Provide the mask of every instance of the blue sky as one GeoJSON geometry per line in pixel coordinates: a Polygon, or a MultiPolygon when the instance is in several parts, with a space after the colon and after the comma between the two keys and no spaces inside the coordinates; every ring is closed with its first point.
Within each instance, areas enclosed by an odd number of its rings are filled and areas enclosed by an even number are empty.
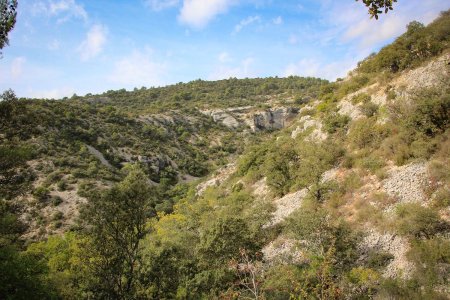
{"type": "Polygon", "coordinates": [[[240,78],[296,75],[321,77],[331,80],[342,77],[367,55],[390,42],[404,31],[406,24],[415,19],[427,24],[438,16],[440,11],[450,8],[449,0],[399,0],[393,12],[383,16],[377,21],[369,19],[365,6],[352,0],[135,0],[23,0],[19,2],[17,25],[10,35],[10,46],[3,49],[3,57],[0,61],[0,90],[12,88],[18,96],[31,97],[59,98],[75,94],[99,93],[112,89],[159,86],[198,79],[213,80],[234,77],[240,78]]]}

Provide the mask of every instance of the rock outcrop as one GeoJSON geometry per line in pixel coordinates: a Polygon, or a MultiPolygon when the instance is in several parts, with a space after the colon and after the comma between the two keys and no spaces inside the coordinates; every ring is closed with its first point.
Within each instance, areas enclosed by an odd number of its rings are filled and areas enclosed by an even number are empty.
{"type": "Polygon", "coordinates": [[[272,220],[267,224],[263,227],[269,227],[280,223],[281,222],[301,206],[303,198],[307,195],[308,191],[306,188],[296,192],[286,195],[283,197],[274,201],[275,206],[276,210],[273,214],[272,220]]]}
{"type": "Polygon", "coordinates": [[[229,128],[235,129],[241,126],[248,126],[254,132],[264,130],[275,130],[283,128],[289,124],[295,117],[298,113],[298,109],[287,107],[281,107],[264,110],[265,111],[258,110],[251,106],[247,106],[245,107],[239,107],[227,109],[201,110],[201,112],[206,115],[211,116],[214,121],[223,125],[229,128]]]}

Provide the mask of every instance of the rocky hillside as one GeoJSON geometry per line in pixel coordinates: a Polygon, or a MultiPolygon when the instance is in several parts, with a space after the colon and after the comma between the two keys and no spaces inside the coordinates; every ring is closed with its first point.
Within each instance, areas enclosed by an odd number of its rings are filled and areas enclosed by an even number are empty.
{"type": "Polygon", "coordinates": [[[197,81],[163,88],[108,92],[58,101],[18,100],[5,93],[0,150],[2,167],[0,195],[18,212],[28,229],[19,233],[31,243],[23,252],[24,256],[44,266],[36,278],[61,298],[104,298],[165,299],[448,299],[450,263],[450,31],[450,13],[445,11],[441,17],[426,27],[416,22],[410,23],[406,33],[378,53],[367,58],[346,78],[330,83],[318,79],[294,77],[210,82],[197,81]],[[132,286],[123,297],[125,285],[132,286]]]}

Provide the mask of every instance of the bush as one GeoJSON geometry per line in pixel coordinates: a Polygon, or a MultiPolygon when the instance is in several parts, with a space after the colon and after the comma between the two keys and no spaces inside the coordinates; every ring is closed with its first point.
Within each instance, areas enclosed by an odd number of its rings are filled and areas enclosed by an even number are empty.
{"type": "Polygon", "coordinates": [[[384,135],[381,125],[376,124],[376,120],[373,118],[368,118],[366,119],[361,119],[354,121],[350,127],[348,137],[350,142],[353,146],[361,149],[364,148],[369,148],[380,143],[384,135]]]}
{"type": "Polygon", "coordinates": [[[409,235],[417,237],[421,237],[430,238],[440,232],[443,232],[449,229],[449,225],[440,218],[437,212],[430,208],[423,207],[419,204],[411,203],[413,204],[403,204],[398,206],[396,211],[397,215],[396,227],[399,233],[405,235],[409,235]]]}
{"type": "Polygon", "coordinates": [[[369,118],[375,115],[378,111],[379,106],[375,104],[374,103],[369,101],[369,102],[364,103],[361,107],[361,110],[364,115],[369,118]]]}
{"type": "Polygon", "coordinates": [[[370,268],[377,269],[377,270],[386,267],[389,263],[394,257],[391,253],[384,251],[371,251],[368,256],[367,263],[367,264],[370,268]]]}
{"type": "Polygon", "coordinates": [[[357,95],[353,97],[352,96],[351,103],[355,105],[362,102],[364,104],[370,102],[371,98],[371,96],[366,93],[361,93],[357,95]]]}
{"type": "Polygon", "coordinates": [[[42,202],[46,201],[49,197],[49,191],[46,187],[42,186],[38,186],[33,192],[34,197],[38,200],[42,202]]]}
{"type": "Polygon", "coordinates": [[[342,115],[338,113],[333,113],[335,114],[329,114],[324,120],[324,128],[327,133],[331,134],[336,132],[337,130],[342,129],[346,129],[348,124],[349,123],[351,119],[346,115],[342,115]]]}

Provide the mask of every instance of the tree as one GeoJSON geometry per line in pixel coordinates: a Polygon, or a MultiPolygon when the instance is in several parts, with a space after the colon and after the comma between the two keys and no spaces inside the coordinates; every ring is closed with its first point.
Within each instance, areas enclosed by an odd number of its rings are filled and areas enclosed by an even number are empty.
{"type": "MultiPolygon", "coordinates": [[[[16,17],[17,13],[16,11],[18,3],[17,0],[0,0],[0,50],[4,48],[8,43],[9,45],[8,34],[13,28],[16,22],[16,17]]],[[[0,54],[1,56],[1,51],[0,54]]]]}
{"type": "MultiPolygon", "coordinates": [[[[388,11],[393,9],[393,3],[398,1],[396,0],[362,0],[362,1],[368,8],[369,13],[371,16],[371,18],[375,17],[375,19],[378,19],[378,15],[383,13],[384,9],[384,13],[388,13],[388,11]]],[[[360,0],[355,0],[358,1],[360,0]]]]}
{"type": "Polygon", "coordinates": [[[135,291],[137,279],[141,267],[139,246],[141,241],[147,233],[146,223],[149,217],[154,216],[154,194],[149,185],[147,177],[143,171],[137,166],[132,166],[130,172],[123,181],[106,191],[91,198],[85,212],[88,228],[88,235],[91,240],[91,257],[90,261],[94,275],[98,281],[96,291],[98,298],[117,299],[132,299],[135,291]]]}

